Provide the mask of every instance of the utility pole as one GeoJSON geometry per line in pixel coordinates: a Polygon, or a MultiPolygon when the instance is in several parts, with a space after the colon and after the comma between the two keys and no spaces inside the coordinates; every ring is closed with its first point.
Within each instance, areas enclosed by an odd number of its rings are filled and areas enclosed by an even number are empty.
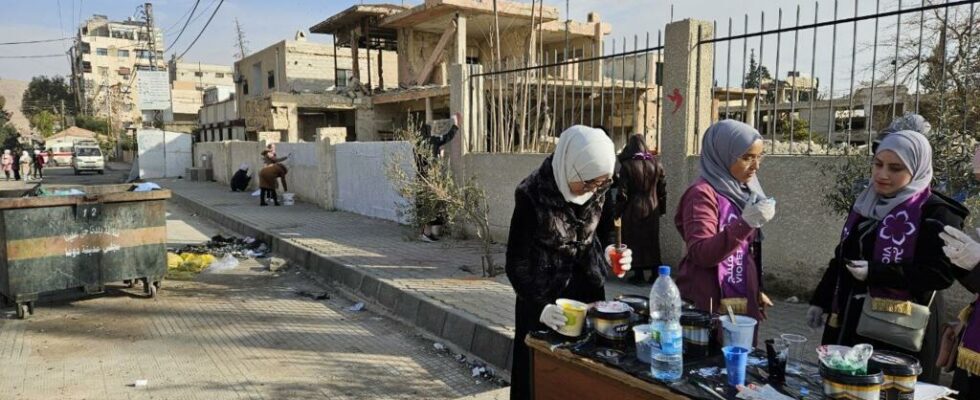
{"type": "Polygon", "coordinates": [[[237,42],[238,49],[239,51],[238,55],[238,59],[242,59],[248,54],[248,50],[246,46],[245,34],[239,22],[238,18],[236,18],[235,23],[237,42]]]}
{"type": "Polygon", "coordinates": [[[65,102],[63,98],[60,102],[60,111],[62,119],[62,124],[61,129],[63,130],[67,128],[67,118],[65,112],[65,102]]]}
{"type": "Polygon", "coordinates": [[[144,4],[144,9],[146,24],[148,32],[148,47],[150,54],[151,71],[156,71],[156,53],[155,49],[156,45],[155,39],[155,33],[153,29],[153,22],[152,3],[148,2],[144,4]]]}

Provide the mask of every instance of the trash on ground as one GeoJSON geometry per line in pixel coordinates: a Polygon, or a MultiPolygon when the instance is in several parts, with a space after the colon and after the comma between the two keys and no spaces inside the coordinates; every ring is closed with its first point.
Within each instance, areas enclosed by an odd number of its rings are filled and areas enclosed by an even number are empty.
{"type": "Polygon", "coordinates": [[[485,373],[486,372],[486,368],[482,366],[477,366],[472,368],[471,373],[472,373],[472,377],[478,377],[485,373]]]}
{"type": "Polygon", "coordinates": [[[300,291],[296,291],[295,293],[300,296],[304,297],[308,297],[314,300],[326,300],[330,299],[329,293],[325,291],[319,292],[310,292],[302,290],[300,291]]]}
{"type": "Polygon", "coordinates": [[[271,257],[269,260],[269,270],[272,272],[276,272],[286,267],[287,262],[283,259],[278,257],[271,257]]]}
{"type": "Polygon", "coordinates": [[[261,192],[261,190],[257,190],[251,194],[252,197],[256,197],[260,196],[261,192]]]}
{"type": "Polygon", "coordinates": [[[226,254],[225,256],[211,263],[209,267],[202,271],[202,273],[217,273],[231,270],[238,266],[239,262],[237,258],[230,254],[226,254]]]}
{"type": "Polygon", "coordinates": [[[150,182],[145,182],[143,183],[138,183],[131,188],[130,191],[137,192],[147,192],[155,190],[163,190],[158,184],[150,182]]]}
{"type": "Polygon", "coordinates": [[[436,350],[441,351],[445,350],[446,348],[443,344],[436,342],[433,345],[433,346],[436,350]]]}
{"type": "Polygon", "coordinates": [[[132,386],[138,388],[143,388],[147,386],[148,384],[148,380],[144,379],[138,379],[140,380],[135,380],[132,386]]]}
{"type": "Polygon", "coordinates": [[[347,308],[348,311],[357,312],[364,310],[365,306],[366,305],[362,302],[358,302],[347,308]]]}
{"type": "Polygon", "coordinates": [[[798,303],[800,302],[798,297],[796,296],[791,296],[784,301],[787,303],[794,303],[792,304],[798,303]]]}

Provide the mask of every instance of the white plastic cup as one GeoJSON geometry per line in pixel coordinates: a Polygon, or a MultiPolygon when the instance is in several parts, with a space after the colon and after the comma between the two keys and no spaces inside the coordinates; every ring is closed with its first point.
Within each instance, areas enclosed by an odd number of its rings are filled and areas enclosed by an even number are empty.
{"type": "Polygon", "coordinates": [[[724,334],[723,335],[723,347],[731,346],[740,347],[748,349],[753,349],[754,331],[758,321],[751,317],[740,315],[735,315],[736,321],[734,325],[728,315],[724,315],[720,317],[724,334]]]}

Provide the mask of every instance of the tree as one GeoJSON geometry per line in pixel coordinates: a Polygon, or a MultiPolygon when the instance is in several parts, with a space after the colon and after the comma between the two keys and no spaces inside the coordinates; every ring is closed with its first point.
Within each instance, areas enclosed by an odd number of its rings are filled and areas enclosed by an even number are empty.
{"type": "Polygon", "coordinates": [[[19,144],[18,140],[20,135],[16,128],[11,124],[9,122],[11,115],[11,113],[5,109],[6,99],[2,96],[0,96],[0,148],[5,149],[13,149],[19,144]]]}
{"type": "Polygon", "coordinates": [[[743,81],[743,88],[758,88],[761,82],[772,79],[770,72],[765,66],[760,66],[756,61],[754,54],[754,49],[751,50],[749,64],[749,69],[743,81]]]}
{"type": "Polygon", "coordinates": [[[108,120],[105,118],[90,116],[86,116],[80,115],[75,118],[75,126],[84,129],[104,135],[111,136],[108,120]]]}
{"type": "Polygon", "coordinates": [[[0,96],[0,125],[2,125],[11,120],[11,113],[5,109],[6,99],[2,96],[0,96]]]}
{"type": "Polygon", "coordinates": [[[23,99],[21,109],[23,113],[29,120],[33,120],[34,116],[43,111],[47,111],[52,114],[61,115],[61,108],[63,103],[65,109],[65,113],[72,116],[76,113],[74,97],[69,86],[64,77],[60,76],[47,77],[42,75],[33,77],[26,90],[23,95],[23,99]]]}
{"type": "Polygon", "coordinates": [[[49,137],[55,133],[55,125],[58,119],[56,115],[46,110],[41,111],[30,118],[31,125],[44,137],[49,137]]]}

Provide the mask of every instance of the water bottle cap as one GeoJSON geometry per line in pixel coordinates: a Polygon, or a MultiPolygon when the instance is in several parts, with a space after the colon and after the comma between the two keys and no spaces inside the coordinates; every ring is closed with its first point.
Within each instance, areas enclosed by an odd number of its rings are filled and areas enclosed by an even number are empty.
{"type": "Polygon", "coordinates": [[[663,266],[660,266],[658,271],[660,276],[669,276],[670,274],[670,266],[665,265],[661,265],[663,266]]]}

